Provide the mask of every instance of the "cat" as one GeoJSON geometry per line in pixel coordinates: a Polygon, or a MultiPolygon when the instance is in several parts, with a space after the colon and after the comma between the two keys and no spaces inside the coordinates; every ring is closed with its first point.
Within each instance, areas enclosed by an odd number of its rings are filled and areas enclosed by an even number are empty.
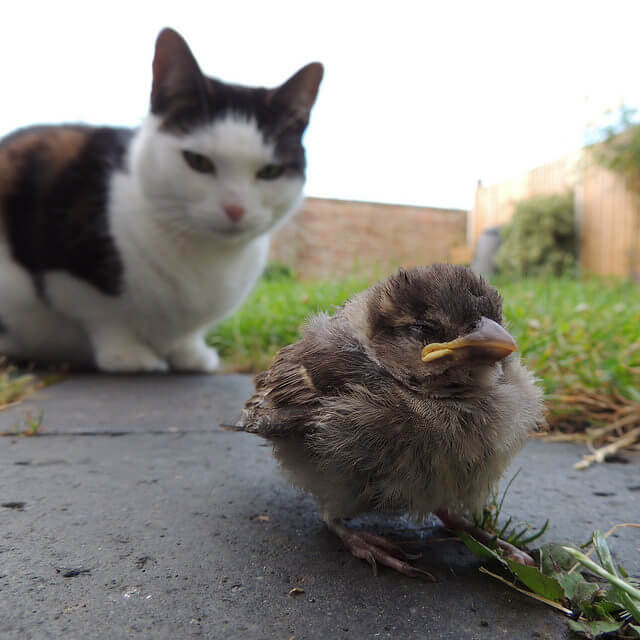
{"type": "Polygon", "coordinates": [[[106,372],[186,371],[211,373],[220,367],[218,353],[203,341],[209,328],[236,309],[249,293],[266,264],[270,233],[301,206],[306,164],[302,140],[323,74],[321,63],[308,64],[275,90],[229,84],[204,75],[183,37],[166,28],[156,38],[150,111],[138,129],[68,125],[38,126],[19,130],[0,140],[0,354],[12,359],[94,366],[106,372]]]}

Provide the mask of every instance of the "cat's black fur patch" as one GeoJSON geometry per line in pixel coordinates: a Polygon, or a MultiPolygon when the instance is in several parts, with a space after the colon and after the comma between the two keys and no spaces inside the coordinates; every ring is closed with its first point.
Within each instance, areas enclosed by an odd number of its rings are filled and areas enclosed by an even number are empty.
{"type": "Polygon", "coordinates": [[[28,136],[36,131],[41,134],[48,129],[44,127],[22,130],[0,142],[0,152],[7,144],[10,159],[15,172],[11,188],[4,193],[1,205],[4,214],[9,242],[14,259],[31,273],[39,294],[43,296],[43,276],[47,271],[62,270],[90,283],[105,294],[116,295],[122,290],[123,266],[109,229],[107,214],[109,178],[114,170],[125,170],[125,156],[133,131],[125,129],[88,127],[71,125],[70,129],[83,135],[83,142],[78,152],[67,163],[51,171],[53,151],[45,135],[40,141],[20,147],[20,138],[28,136]]]}
{"type": "Polygon", "coordinates": [[[151,96],[151,112],[161,119],[160,128],[178,135],[183,134],[227,116],[254,121],[267,142],[272,143],[279,162],[287,173],[305,176],[306,162],[302,140],[323,74],[321,63],[311,63],[300,69],[281,86],[270,89],[229,84],[203,74],[196,60],[184,39],[174,30],[168,28],[161,31],[157,39],[153,65],[153,82],[151,96]]]}
{"type": "Polygon", "coordinates": [[[169,98],[160,91],[152,95],[151,112],[162,117],[162,129],[179,135],[187,133],[200,126],[212,123],[229,115],[255,121],[266,141],[274,143],[276,155],[289,171],[305,176],[306,161],[302,138],[308,121],[291,111],[287,112],[286,106],[267,100],[268,91],[263,88],[253,88],[229,84],[203,76],[199,90],[183,96],[178,100],[169,98]]]}

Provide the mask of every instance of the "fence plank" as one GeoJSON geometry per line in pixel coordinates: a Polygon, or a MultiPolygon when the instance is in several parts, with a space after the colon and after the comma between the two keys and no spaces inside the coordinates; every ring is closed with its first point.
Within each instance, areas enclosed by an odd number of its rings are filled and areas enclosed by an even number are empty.
{"type": "Polygon", "coordinates": [[[603,275],[629,276],[634,268],[633,262],[638,260],[637,243],[639,233],[637,218],[640,213],[634,211],[634,199],[632,193],[627,189],[623,178],[612,172],[595,164],[586,150],[534,169],[523,175],[496,185],[484,186],[478,184],[474,207],[469,216],[470,225],[469,234],[470,241],[474,246],[484,229],[510,220],[517,200],[534,196],[561,193],[579,188],[581,192],[581,246],[580,258],[583,271],[603,275]]]}

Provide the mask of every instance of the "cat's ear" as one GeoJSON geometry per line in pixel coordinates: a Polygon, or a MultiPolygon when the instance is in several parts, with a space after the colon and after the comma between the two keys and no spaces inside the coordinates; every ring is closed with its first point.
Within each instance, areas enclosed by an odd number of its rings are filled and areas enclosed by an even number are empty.
{"type": "Polygon", "coordinates": [[[269,101],[284,107],[297,118],[307,123],[309,119],[310,112],[316,99],[320,83],[323,76],[323,65],[317,61],[303,67],[283,84],[275,89],[269,91],[268,96],[269,101]]]}
{"type": "Polygon", "coordinates": [[[155,52],[153,63],[153,82],[151,96],[151,112],[160,115],[167,112],[172,104],[189,102],[202,103],[205,90],[205,80],[197,62],[186,42],[177,32],[169,28],[165,28],[160,33],[156,41],[155,52]]]}

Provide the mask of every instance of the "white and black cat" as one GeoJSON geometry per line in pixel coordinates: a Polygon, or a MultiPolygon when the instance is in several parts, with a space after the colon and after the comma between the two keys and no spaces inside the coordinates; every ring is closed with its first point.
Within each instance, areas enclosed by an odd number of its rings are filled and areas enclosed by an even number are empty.
{"type": "Polygon", "coordinates": [[[308,64],[277,89],[253,88],[229,84],[204,76],[185,41],[174,30],[164,29],[156,39],[150,112],[138,130],[73,125],[43,126],[22,129],[0,140],[0,354],[23,360],[85,364],[93,362],[103,371],[161,371],[166,369],[211,372],[219,366],[218,354],[203,341],[206,330],[241,304],[265,266],[270,232],[300,206],[305,176],[305,155],[302,139],[324,70],[319,63],[308,64]]]}

